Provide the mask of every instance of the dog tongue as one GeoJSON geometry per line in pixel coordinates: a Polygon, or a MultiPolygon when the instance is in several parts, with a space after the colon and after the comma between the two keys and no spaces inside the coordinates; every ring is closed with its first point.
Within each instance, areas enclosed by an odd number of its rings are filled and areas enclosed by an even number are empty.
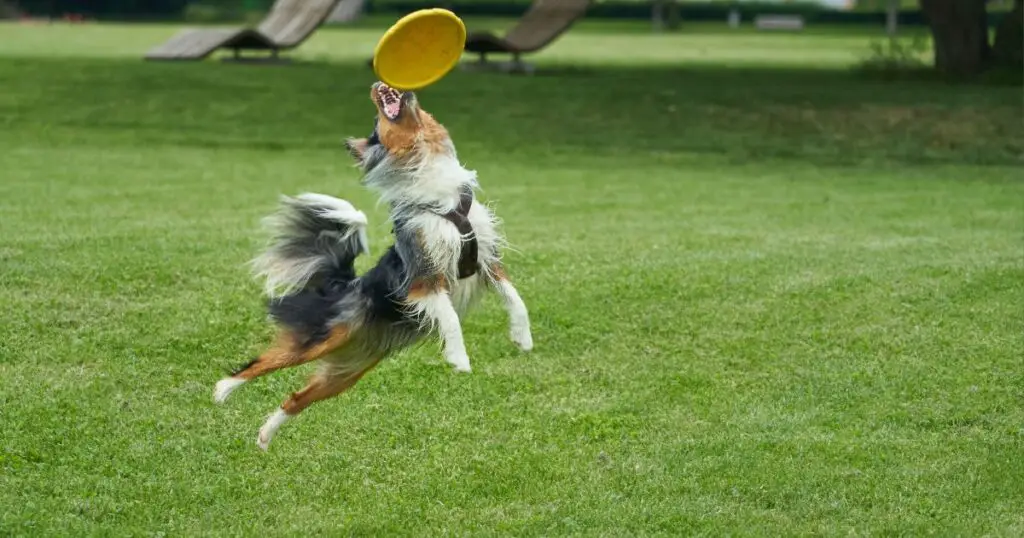
{"type": "Polygon", "coordinates": [[[400,102],[396,100],[392,102],[387,102],[385,106],[385,113],[389,119],[396,119],[400,112],[400,102]]]}

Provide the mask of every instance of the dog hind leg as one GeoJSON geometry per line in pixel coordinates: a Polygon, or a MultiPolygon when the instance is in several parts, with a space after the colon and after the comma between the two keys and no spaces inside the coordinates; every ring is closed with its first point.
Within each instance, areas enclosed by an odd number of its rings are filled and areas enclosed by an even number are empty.
{"type": "Polygon", "coordinates": [[[338,395],[355,385],[361,377],[378,364],[379,359],[374,359],[354,372],[336,373],[326,368],[315,374],[305,388],[292,394],[266,421],[259,431],[257,438],[257,444],[262,450],[267,450],[272,439],[281,426],[312,404],[338,395]]]}
{"type": "Polygon", "coordinates": [[[243,384],[258,377],[283,368],[297,366],[320,358],[344,345],[349,339],[351,335],[349,328],[345,325],[339,325],[332,328],[327,338],[309,347],[303,347],[298,344],[296,336],[288,332],[282,332],[276,344],[253,361],[236,371],[233,375],[223,378],[216,383],[213,396],[215,403],[223,403],[233,391],[243,384]]]}

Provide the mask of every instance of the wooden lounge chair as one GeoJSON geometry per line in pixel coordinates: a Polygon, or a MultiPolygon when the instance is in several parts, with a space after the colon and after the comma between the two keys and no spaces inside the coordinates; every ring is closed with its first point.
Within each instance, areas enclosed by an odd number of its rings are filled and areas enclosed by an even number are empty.
{"type": "Polygon", "coordinates": [[[329,16],[326,22],[331,23],[350,23],[360,18],[364,13],[366,6],[367,0],[341,0],[329,16]]]}
{"type": "Polygon", "coordinates": [[[489,32],[474,32],[467,36],[465,51],[479,54],[480,64],[486,64],[488,53],[507,53],[513,56],[511,68],[518,71],[529,71],[530,67],[521,61],[521,54],[536,52],[553,42],[572,26],[575,22],[584,16],[590,4],[590,0],[535,0],[514,27],[503,38],[489,32]]]}
{"type": "Polygon", "coordinates": [[[280,51],[296,47],[304,41],[322,24],[335,8],[339,0],[277,0],[257,28],[211,29],[186,29],[147,53],[145,58],[149,60],[202,60],[218,49],[233,49],[235,59],[241,59],[240,50],[270,50],[272,59],[276,60],[280,51]]]}

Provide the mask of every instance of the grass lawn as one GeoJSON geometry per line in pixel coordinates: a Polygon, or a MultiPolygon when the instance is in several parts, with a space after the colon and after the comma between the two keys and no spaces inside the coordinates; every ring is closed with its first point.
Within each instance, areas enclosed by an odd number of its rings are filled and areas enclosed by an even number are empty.
{"type": "Polygon", "coordinates": [[[865,35],[731,36],[706,32],[653,36],[579,32],[540,56],[544,70],[534,78],[455,72],[419,97],[450,129],[468,166],[476,169],[516,248],[506,260],[533,317],[536,351],[522,357],[506,339],[506,317],[494,297],[464,323],[474,374],[451,373],[434,345],[422,346],[385,363],[344,396],[315,406],[283,428],[267,454],[255,448],[256,429],[285,396],[303,386],[309,367],[285,371],[241,388],[223,408],[210,402],[214,381],[269,342],[261,295],[243,266],[261,244],[257,220],[274,209],[278,194],[312,190],[346,197],[371,215],[372,263],[389,242],[385,212],[361,186],[340,141],[372,127],[365,58],[380,29],[334,30],[317,35],[295,66],[144,63],[138,57],[175,29],[157,26],[0,27],[0,428],[0,536],[160,535],[669,535],[922,534],[1020,536],[1024,531],[1024,368],[1024,139],[1019,88],[872,82],[844,71],[867,48],[865,35]]]}

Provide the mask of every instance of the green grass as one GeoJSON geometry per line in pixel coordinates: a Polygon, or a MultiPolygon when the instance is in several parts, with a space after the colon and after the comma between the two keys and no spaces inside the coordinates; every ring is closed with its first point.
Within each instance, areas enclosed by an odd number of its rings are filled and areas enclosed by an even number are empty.
{"type": "Polygon", "coordinates": [[[283,429],[267,454],[253,444],[258,426],[283,398],[302,385],[310,368],[285,371],[244,387],[222,408],[209,401],[214,381],[269,342],[259,289],[243,267],[261,245],[256,226],[281,194],[310,190],[343,196],[371,214],[374,258],[387,244],[389,227],[341,148],[341,138],[370,130],[369,71],[359,63],[376,35],[369,29],[319,34],[302,55],[322,61],[283,66],[145,64],[137,57],[173,27],[28,27],[0,26],[0,511],[0,535],[666,535],[1019,535],[1024,532],[1024,411],[1024,310],[1024,145],[1019,88],[872,82],[846,72],[866,41],[844,36],[748,36],[741,44],[711,33],[629,38],[592,32],[572,35],[540,58],[546,71],[532,78],[455,72],[420,98],[450,128],[466,164],[476,170],[515,247],[507,262],[533,317],[536,351],[522,357],[506,339],[506,316],[493,298],[464,323],[474,374],[454,375],[431,344],[388,361],[343,397],[316,405],[283,429]],[[748,68],[726,70],[708,66],[721,59],[748,62],[748,68]]]}

